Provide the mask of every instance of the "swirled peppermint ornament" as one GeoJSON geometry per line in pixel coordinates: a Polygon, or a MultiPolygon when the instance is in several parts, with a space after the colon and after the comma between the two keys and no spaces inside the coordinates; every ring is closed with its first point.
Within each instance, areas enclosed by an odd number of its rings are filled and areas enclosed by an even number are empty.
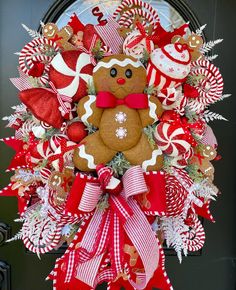
{"type": "Polygon", "coordinates": [[[205,240],[205,234],[204,229],[200,221],[197,217],[196,215],[192,214],[188,217],[187,221],[187,225],[188,223],[191,228],[190,231],[182,234],[183,239],[185,244],[186,244],[188,251],[190,251],[192,252],[200,250],[204,246],[205,240]]]}
{"type": "Polygon", "coordinates": [[[93,65],[92,64],[90,55],[86,53],[79,51],[65,51],[60,54],[57,54],[52,60],[49,72],[49,80],[53,83],[59,94],[67,96],[73,98],[73,101],[77,101],[81,98],[87,95],[87,87],[88,83],[92,80],[93,65]]]}
{"type": "Polygon", "coordinates": [[[190,71],[191,61],[191,56],[188,49],[186,45],[179,44],[180,43],[169,44],[161,48],[156,49],[151,53],[147,69],[147,78],[149,86],[155,86],[159,91],[168,88],[177,87],[186,80],[186,78],[190,71]]]}
{"type": "Polygon", "coordinates": [[[62,140],[68,140],[68,137],[66,135],[62,134],[56,134],[52,136],[49,140],[50,146],[54,153],[55,153],[58,148],[60,147],[62,140]]]}
{"type": "Polygon", "coordinates": [[[21,71],[25,74],[29,76],[39,77],[40,81],[45,85],[48,81],[48,73],[51,62],[53,58],[53,54],[58,53],[59,49],[58,45],[54,41],[44,38],[36,38],[24,46],[20,53],[19,60],[19,64],[21,71]],[[46,53],[47,50],[51,50],[52,56],[48,56],[46,53]]]}
{"type": "Polygon", "coordinates": [[[188,138],[185,133],[185,130],[180,126],[175,126],[165,122],[162,122],[157,125],[156,130],[154,134],[155,140],[159,148],[166,154],[173,157],[176,157],[189,151],[189,150],[191,146],[190,141],[190,139],[188,143],[188,138]]]}
{"type": "Polygon", "coordinates": [[[223,78],[218,68],[207,60],[199,60],[192,63],[192,67],[191,69],[190,76],[196,76],[200,75],[205,76],[198,83],[196,87],[199,93],[199,95],[197,98],[189,100],[188,105],[189,109],[197,113],[202,112],[205,108],[207,106],[214,103],[220,99],[222,95],[223,91],[224,81],[223,83],[223,78]]]}
{"type": "Polygon", "coordinates": [[[181,90],[179,88],[178,90],[175,88],[167,88],[167,89],[160,91],[157,95],[157,96],[159,100],[162,104],[162,107],[166,110],[171,110],[176,107],[176,102],[179,101],[182,96],[183,95],[181,90]]]}
{"type": "Polygon", "coordinates": [[[126,37],[124,42],[123,45],[123,50],[124,54],[131,56],[137,59],[139,59],[143,57],[144,51],[147,51],[152,52],[154,49],[154,44],[152,40],[148,40],[145,36],[143,38],[140,33],[141,32],[135,31],[133,31],[126,37]],[[137,42],[137,43],[134,42],[138,41],[137,42]],[[140,38],[140,42],[139,40],[140,38]]]}
{"type": "Polygon", "coordinates": [[[41,162],[44,160],[47,160],[53,153],[49,145],[49,143],[47,140],[43,142],[39,142],[34,148],[33,147],[30,153],[30,160],[31,164],[36,166],[41,162]]]}
{"type": "Polygon", "coordinates": [[[171,165],[177,168],[182,169],[188,166],[188,161],[192,156],[193,158],[194,152],[193,148],[190,148],[186,153],[179,155],[181,156],[174,157],[171,161],[171,165]]]}
{"type": "Polygon", "coordinates": [[[179,99],[178,99],[174,105],[174,106],[173,110],[177,113],[182,116],[185,114],[185,108],[187,105],[188,101],[187,97],[183,94],[181,94],[179,99]]]}

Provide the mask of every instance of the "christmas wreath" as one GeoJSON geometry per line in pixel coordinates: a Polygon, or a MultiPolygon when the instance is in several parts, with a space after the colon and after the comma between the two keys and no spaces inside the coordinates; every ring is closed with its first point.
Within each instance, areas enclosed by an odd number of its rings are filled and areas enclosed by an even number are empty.
{"type": "Polygon", "coordinates": [[[217,141],[208,122],[215,119],[226,120],[219,114],[209,111],[209,105],[222,100],[229,95],[223,95],[223,80],[218,68],[211,62],[216,58],[209,53],[220,40],[205,42],[203,35],[204,26],[191,33],[188,23],[168,32],[162,26],[157,12],[149,3],[138,0],[124,0],[111,16],[105,18],[97,11],[99,25],[82,23],[74,12],[66,26],[60,28],[54,23],[41,23],[41,32],[36,32],[23,25],[33,39],[19,52],[19,77],[10,79],[18,90],[21,104],[15,106],[13,115],[5,118],[8,127],[16,129],[13,137],[1,139],[16,152],[7,170],[14,172],[10,184],[1,191],[1,196],[14,196],[18,198],[19,222],[23,223],[21,230],[12,240],[22,239],[25,247],[39,256],[60,247],[65,242],[68,246],[66,251],[56,262],[55,267],[49,275],[55,290],[95,289],[97,285],[107,281],[108,289],[150,289],[154,287],[162,290],[173,289],[166,273],[163,245],[174,248],[181,263],[182,255],[202,249],[205,239],[202,217],[214,221],[209,209],[211,201],[216,199],[219,192],[213,183],[215,171],[211,161],[221,159],[217,152],[217,141]]]}

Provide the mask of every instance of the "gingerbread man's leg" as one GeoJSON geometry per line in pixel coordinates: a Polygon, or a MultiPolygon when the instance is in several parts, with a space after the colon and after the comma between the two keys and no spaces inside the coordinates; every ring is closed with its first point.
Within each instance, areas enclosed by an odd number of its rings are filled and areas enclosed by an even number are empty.
{"type": "Polygon", "coordinates": [[[152,147],[148,140],[147,136],[143,133],[140,140],[138,144],[132,148],[128,150],[123,152],[124,155],[129,162],[133,165],[141,165],[144,171],[154,171],[159,170],[162,168],[163,164],[163,155],[161,150],[156,146],[153,149],[152,147]]]}
{"type": "Polygon", "coordinates": [[[95,170],[97,165],[102,163],[105,164],[111,160],[115,155],[117,152],[108,148],[103,142],[100,136],[99,131],[97,131],[83,139],[80,146],[74,151],[73,162],[74,160],[75,167],[82,171],[91,171],[95,170]]]}

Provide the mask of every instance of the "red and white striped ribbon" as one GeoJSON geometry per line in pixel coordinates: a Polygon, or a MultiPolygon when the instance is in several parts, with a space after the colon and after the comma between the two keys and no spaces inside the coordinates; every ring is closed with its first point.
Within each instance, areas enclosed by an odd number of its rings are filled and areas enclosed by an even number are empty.
{"type": "Polygon", "coordinates": [[[97,63],[93,55],[92,51],[95,46],[97,37],[98,36],[94,35],[91,42],[89,50],[88,51],[85,47],[81,46],[79,47],[79,51],[80,50],[90,55],[90,59],[92,64],[93,64],[95,67],[97,63]]]}
{"type": "Polygon", "coordinates": [[[69,256],[69,260],[68,262],[66,275],[65,279],[65,283],[69,283],[73,275],[73,271],[74,267],[73,268],[75,261],[75,250],[71,250],[73,251],[70,251],[69,256]]]}
{"type": "Polygon", "coordinates": [[[126,199],[130,198],[129,197],[144,193],[148,191],[144,176],[142,168],[139,166],[134,166],[127,170],[122,179],[123,184],[124,188],[124,191],[126,199]]]}
{"type": "Polygon", "coordinates": [[[111,251],[110,249],[111,259],[111,265],[114,272],[114,273],[118,274],[122,272],[123,272],[124,266],[124,260],[122,254],[124,243],[124,233],[121,226],[121,221],[117,214],[115,212],[112,216],[112,221],[110,229],[110,245],[111,251]]]}
{"type": "Polygon", "coordinates": [[[111,17],[109,16],[107,20],[108,21],[107,24],[102,26],[100,25],[95,26],[95,29],[105,44],[105,45],[109,47],[113,53],[117,54],[121,53],[123,42],[124,41],[122,37],[119,35],[118,30],[120,27],[118,23],[111,17]]]}
{"type": "Polygon", "coordinates": [[[10,78],[10,80],[15,87],[20,91],[21,91],[32,88],[32,85],[30,84],[28,76],[25,73],[24,74],[18,66],[18,69],[20,77],[16,78],[10,78]]]}
{"type": "Polygon", "coordinates": [[[131,198],[126,201],[131,208],[134,213],[127,221],[124,225],[125,230],[132,243],[138,252],[143,264],[145,271],[145,276],[142,283],[138,284],[134,281],[130,280],[131,285],[136,289],[145,289],[149,281],[152,277],[154,273],[158,266],[159,258],[159,252],[158,241],[149,223],[144,214],[135,201],[131,198]]]}
{"type": "Polygon", "coordinates": [[[102,193],[102,191],[99,185],[100,184],[91,183],[87,183],[84,190],[80,203],[78,209],[85,212],[89,212],[93,210],[97,204],[102,193]]]}

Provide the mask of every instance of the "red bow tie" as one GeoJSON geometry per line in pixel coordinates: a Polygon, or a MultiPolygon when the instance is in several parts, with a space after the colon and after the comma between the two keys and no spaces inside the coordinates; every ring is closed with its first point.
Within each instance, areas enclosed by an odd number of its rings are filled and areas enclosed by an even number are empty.
{"type": "Polygon", "coordinates": [[[108,92],[100,92],[97,94],[96,101],[96,106],[100,108],[113,108],[119,105],[125,105],[130,108],[137,109],[147,109],[149,106],[148,101],[148,97],[146,94],[140,93],[141,94],[136,93],[132,94],[128,94],[124,99],[117,99],[112,93],[108,92]]]}

